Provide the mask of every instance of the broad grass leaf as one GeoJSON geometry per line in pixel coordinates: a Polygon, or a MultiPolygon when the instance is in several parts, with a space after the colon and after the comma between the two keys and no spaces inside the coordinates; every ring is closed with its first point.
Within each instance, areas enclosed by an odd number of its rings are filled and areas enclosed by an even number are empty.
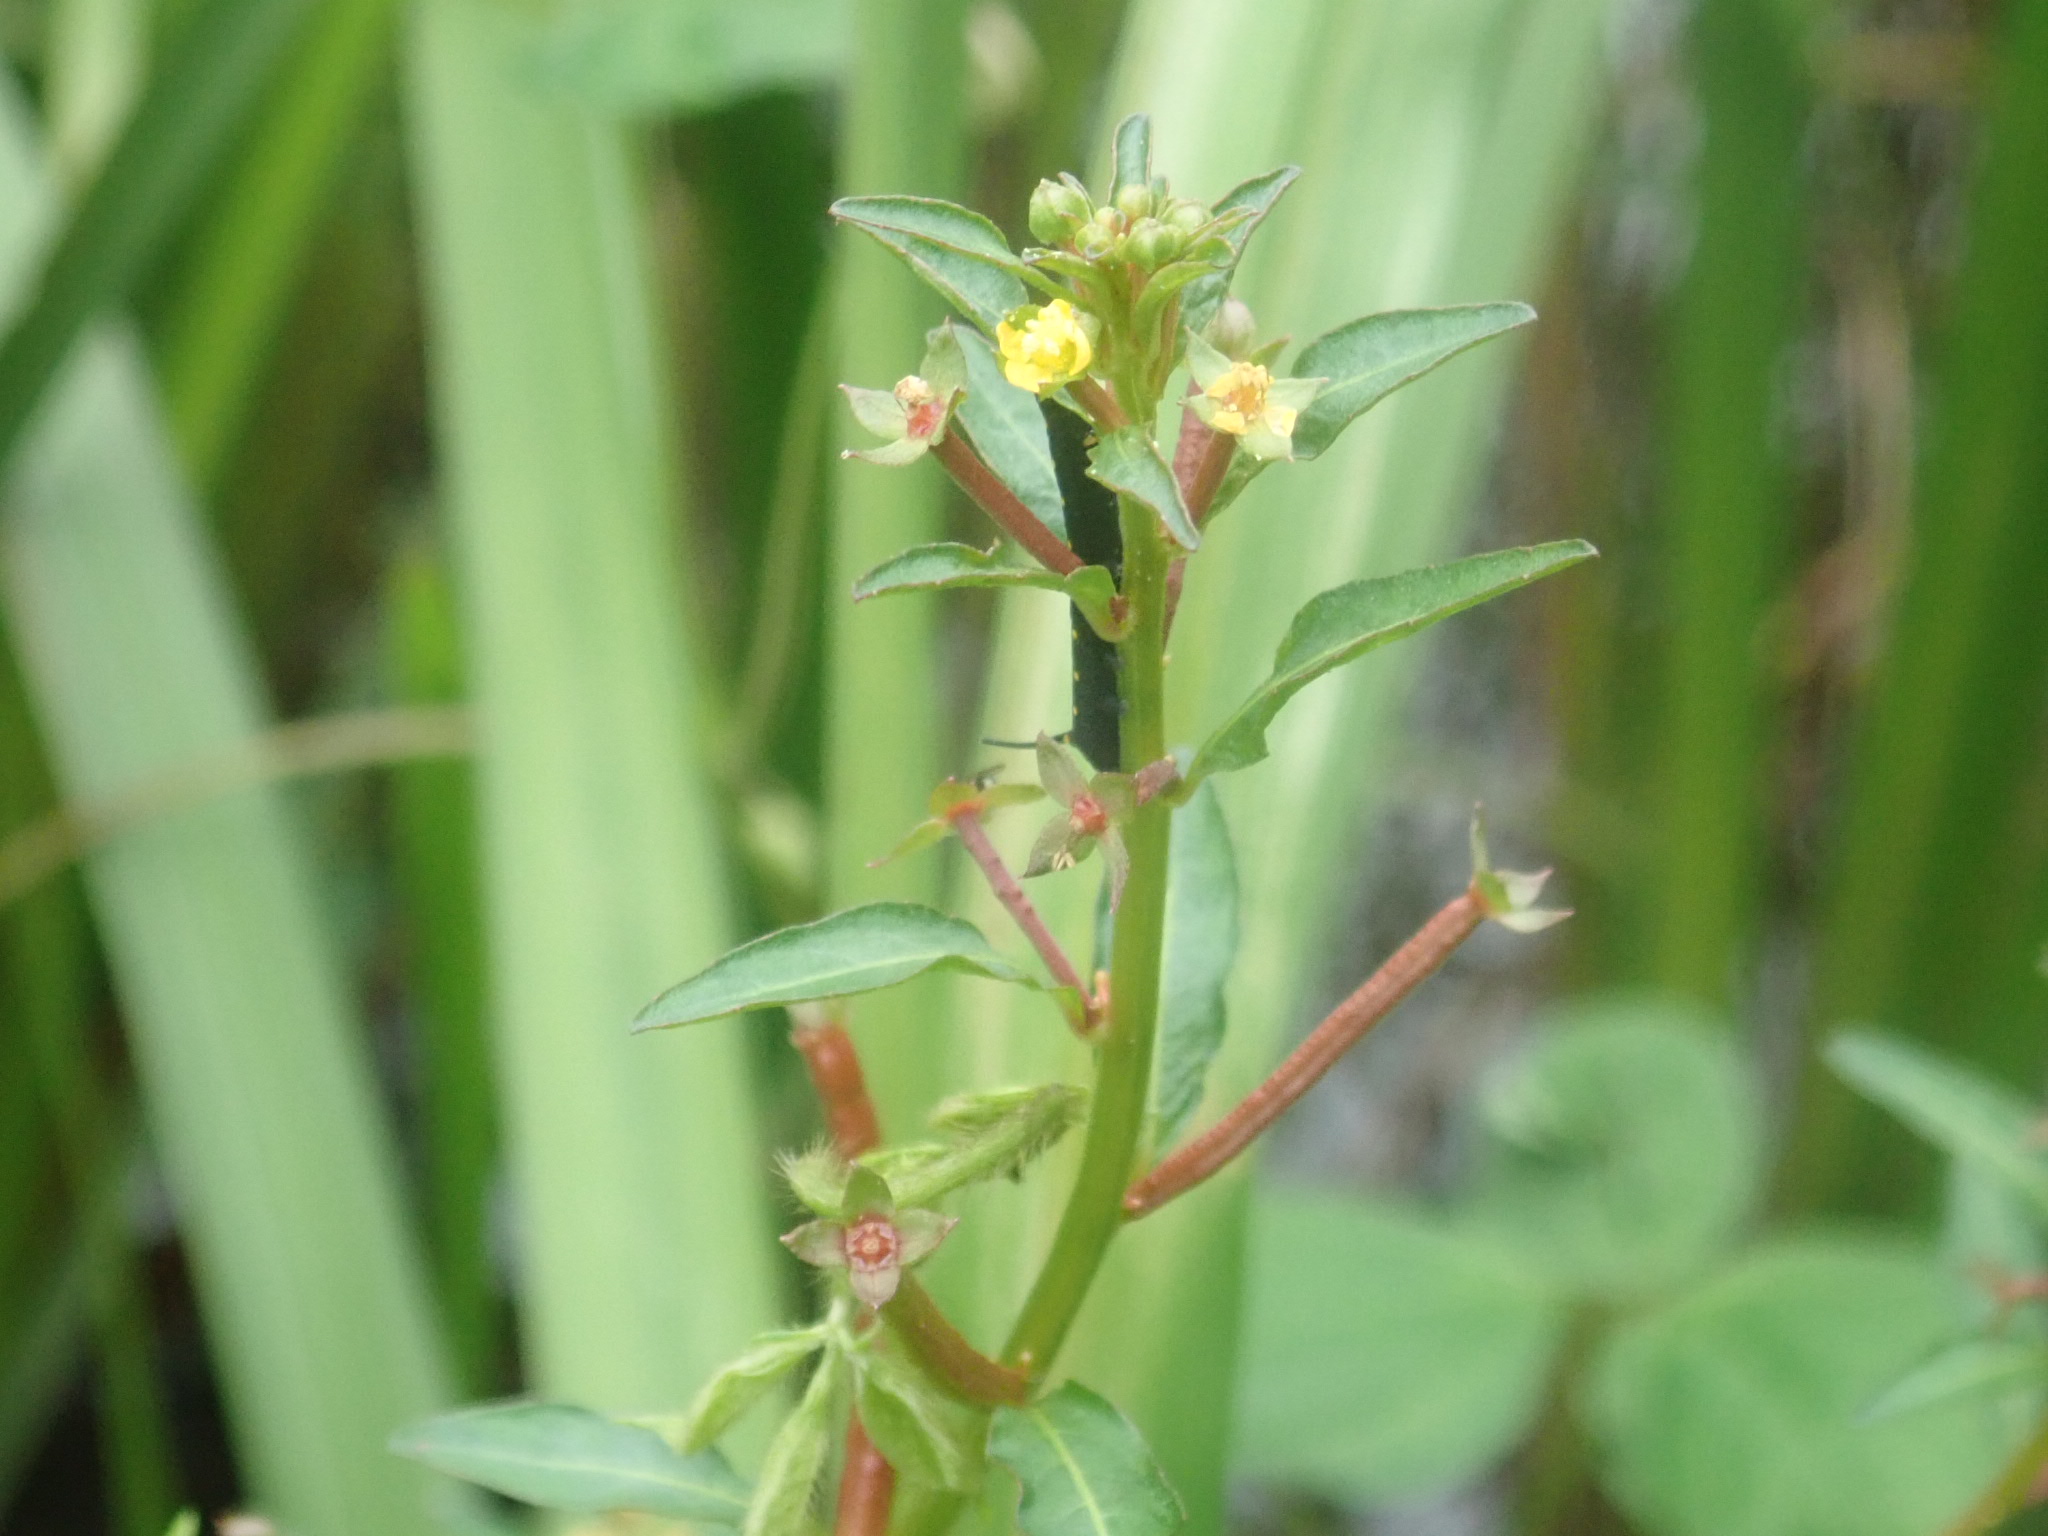
{"type": "Polygon", "coordinates": [[[880,902],[853,908],[810,923],[776,931],[733,950],[704,971],[668,990],[646,1007],[632,1023],[635,1032],[697,1022],[757,1008],[843,996],[892,986],[933,969],[958,971],[1033,987],[1038,984],[997,955],[974,925],[930,908],[908,903],[880,902]]]}
{"type": "Polygon", "coordinates": [[[1277,1190],[1257,1202],[1251,1233],[1243,1373],[1237,1401],[1238,1475],[1308,1490],[1350,1505],[1425,1495],[1481,1474],[1519,1442],[1537,1411],[1566,1320],[1562,1298],[1504,1250],[1427,1214],[1394,1204],[1329,1194],[1277,1190]]]}
{"type": "Polygon", "coordinates": [[[1296,615],[1275,657],[1271,675],[1198,750],[1189,772],[1190,779],[1248,767],[1269,755],[1265,731],[1282,707],[1305,686],[1343,664],[1459,612],[1593,557],[1597,551],[1582,540],[1568,540],[1474,556],[1443,565],[1357,581],[1327,591],[1310,600],[1296,615]]]}
{"type": "Polygon", "coordinates": [[[650,1429],[619,1423],[584,1409],[567,1405],[517,1402],[469,1408],[431,1418],[399,1433],[391,1443],[396,1453],[529,1504],[583,1515],[628,1510],[677,1519],[736,1526],[747,1511],[747,1487],[714,1451],[682,1456],[650,1429]]]}
{"type": "Polygon", "coordinates": [[[1923,1536],[1942,1529],[1984,1488],[2027,1429],[1982,1399],[1870,1422],[1863,1412],[1884,1388],[1962,1324],[1964,1285],[1919,1251],[1876,1239],[1810,1236],[1769,1244],[1674,1304],[1626,1323],[1608,1338],[1591,1371],[1583,1412],[1600,1450],[1605,1486],[1649,1536],[1923,1536]]]}

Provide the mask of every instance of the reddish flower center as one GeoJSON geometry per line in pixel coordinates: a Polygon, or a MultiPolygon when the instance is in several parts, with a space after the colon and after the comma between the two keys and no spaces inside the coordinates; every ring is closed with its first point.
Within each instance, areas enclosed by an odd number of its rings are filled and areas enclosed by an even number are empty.
{"type": "Polygon", "coordinates": [[[907,434],[914,439],[926,439],[932,437],[944,423],[946,411],[942,402],[932,400],[911,406],[907,413],[907,434]]]}
{"type": "Polygon", "coordinates": [[[1076,831],[1086,836],[1099,837],[1108,829],[1110,819],[1106,809],[1094,796],[1084,793],[1076,797],[1070,808],[1071,823],[1076,831]]]}
{"type": "Polygon", "coordinates": [[[850,1268],[867,1271],[885,1268],[897,1262],[900,1249],[899,1236],[892,1223],[881,1217],[866,1217],[847,1229],[843,1244],[844,1253],[850,1268]]]}

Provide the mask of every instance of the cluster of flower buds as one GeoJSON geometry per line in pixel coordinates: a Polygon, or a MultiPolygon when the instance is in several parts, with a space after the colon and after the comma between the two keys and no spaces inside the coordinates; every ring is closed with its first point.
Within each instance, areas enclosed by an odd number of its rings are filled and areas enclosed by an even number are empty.
{"type": "Polygon", "coordinates": [[[1225,265],[1232,259],[1232,248],[1222,232],[1230,220],[1218,218],[1205,204],[1173,196],[1164,177],[1154,177],[1149,184],[1124,186],[1110,204],[1097,207],[1084,184],[1068,173],[1056,181],[1042,180],[1029,202],[1029,227],[1034,236],[1051,248],[1067,250],[1091,262],[1126,262],[1149,272],[1183,260],[1225,265]]]}

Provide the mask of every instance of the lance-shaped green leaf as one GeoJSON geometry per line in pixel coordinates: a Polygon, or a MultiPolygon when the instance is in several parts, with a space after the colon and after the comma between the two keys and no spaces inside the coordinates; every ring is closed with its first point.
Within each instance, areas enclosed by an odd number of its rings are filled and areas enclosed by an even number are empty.
{"type": "Polygon", "coordinates": [[[1187,776],[1195,783],[1208,774],[1245,768],[1267,757],[1266,730],[1284,704],[1309,683],[1345,663],[1454,614],[1595,556],[1596,550],[1584,541],[1569,540],[1475,556],[1448,564],[1354,582],[1318,595],[1300,610],[1278,650],[1271,675],[1199,749],[1187,776]]]}
{"type": "Polygon", "coordinates": [[[583,1514],[633,1510],[666,1518],[736,1525],[746,1512],[748,1488],[714,1451],[682,1456],[651,1430],[614,1421],[587,1410],[567,1405],[514,1402],[470,1408],[429,1419],[395,1435],[390,1447],[400,1455],[532,1505],[583,1514]]]}
{"type": "Polygon", "coordinates": [[[966,364],[966,391],[955,408],[954,425],[962,427],[986,464],[1056,536],[1066,539],[1064,503],[1060,495],[1037,394],[1008,383],[991,342],[978,331],[956,327],[949,321],[947,326],[956,333],[966,364]]]}
{"type": "Polygon", "coordinates": [[[1173,539],[1190,552],[1198,547],[1201,540],[1183,499],[1178,483],[1148,432],[1142,426],[1131,426],[1103,435],[1089,453],[1089,476],[1119,493],[1131,495],[1154,510],[1173,539]]]}
{"type": "Polygon", "coordinates": [[[1936,1350],[1888,1388],[1863,1411],[1863,1420],[1874,1421],[1969,1397],[2010,1394],[2030,1396],[2048,1387],[2048,1346],[2036,1338],[1981,1336],[1955,1341],[1936,1350]]]}
{"type": "Polygon", "coordinates": [[[855,602],[893,593],[968,587],[1003,588],[1029,587],[1063,594],[1079,608],[1097,632],[1112,640],[1118,636],[1112,606],[1117,595],[1114,578],[1105,567],[1090,564],[1065,576],[1039,566],[1011,563],[999,549],[984,550],[956,543],[938,543],[908,549],[858,578],[852,589],[855,602]]]}
{"type": "Polygon", "coordinates": [[[1252,234],[1300,174],[1299,167],[1288,165],[1245,181],[1225,194],[1213,207],[1219,216],[1241,209],[1248,211],[1247,216],[1223,232],[1233,251],[1231,263],[1221,271],[1196,281],[1182,295],[1181,323],[1198,334],[1205,330],[1226,297],[1236,266],[1252,234]]]}
{"type": "Polygon", "coordinates": [[[832,205],[832,215],[864,232],[898,255],[909,267],[984,331],[992,332],[1006,315],[1028,301],[1025,283],[1030,269],[1009,249],[996,225],[977,213],[940,200],[904,196],[845,197],[832,205]]]}
{"type": "Polygon", "coordinates": [[[1223,1040],[1226,1026],[1225,988],[1236,954],[1238,939],[1238,883],[1236,861],[1222,809],[1212,785],[1202,785],[1174,815],[1172,825],[1158,1057],[1153,1097],[1157,1142],[1169,1143],[1201,1101],[1208,1068],[1223,1040]]]}
{"type": "Polygon", "coordinates": [[[883,902],[850,909],[809,924],[783,929],[739,947],[650,1003],[632,1022],[635,1032],[696,1022],[763,1007],[831,998],[888,987],[935,969],[963,972],[1034,987],[1034,980],[1002,959],[974,925],[918,904],[883,902]]]}
{"type": "Polygon", "coordinates": [[[744,1353],[721,1369],[700,1390],[681,1421],[678,1436],[684,1451],[697,1451],[712,1444],[803,1361],[825,1345],[826,1335],[820,1328],[764,1334],[753,1341],[744,1353]]]}
{"type": "Polygon", "coordinates": [[[1027,1536],[1167,1536],[1184,1523],[1183,1507],[1138,1431],[1116,1407],[1076,1382],[1069,1382],[1034,1406],[998,1408],[994,1416],[987,1453],[1015,1473],[1023,1491],[1017,1519],[1027,1536]]]}
{"type": "Polygon", "coordinates": [[[1308,344],[1294,362],[1294,374],[1329,380],[1314,402],[1301,413],[1294,432],[1295,457],[1312,460],[1331,445],[1345,427],[1393,391],[1476,344],[1535,320],[1535,311],[1521,302],[1498,302],[1433,309],[1386,312],[1365,317],[1334,330],[1308,344]]]}
{"type": "Polygon", "coordinates": [[[1115,128],[1113,138],[1113,174],[1111,201],[1128,187],[1145,188],[1151,180],[1151,121],[1146,113],[1134,113],[1124,118],[1115,128]]]}
{"type": "Polygon", "coordinates": [[[1082,1088],[1056,1083],[1021,1089],[1004,1089],[958,1096],[942,1103],[933,1113],[932,1123],[945,1139],[869,1153],[861,1165],[880,1173],[902,1204],[924,1206],[967,1184],[1001,1176],[1017,1177],[1029,1163],[1058,1142],[1085,1114],[1088,1095],[1082,1088]]]}
{"type": "Polygon", "coordinates": [[[894,1356],[871,1352],[860,1357],[857,1395],[861,1423],[879,1451],[896,1469],[952,1491],[969,1492],[981,1483],[987,1427],[986,1415],[954,1398],[915,1366],[894,1356]]]}
{"type": "Polygon", "coordinates": [[[754,1495],[742,1528],[743,1536],[789,1536],[809,1529],[808,1516],[813,1490],[832,1450],[832,1414],[846,1370],[846,1358],[835,1348],[826,1353],[799,1403],[775,1436],[763,1461],[754,1495]]]}
{"type": "Polygon", "coordinates": [[[2048,1160],[2033,1148],[2033,1136],[2042,1118],[2039,1109],[2002,1084],[1905,1041],[1866,1031],[1837,1034],[1826,1046],[1825,1057],[1832,1069],[1860,1092],[1893,1112],[1916,1132],[1957,1158],[1973,1161],[2029,1201],[2037,1213],[2048,1218],[2048,1160]]]}

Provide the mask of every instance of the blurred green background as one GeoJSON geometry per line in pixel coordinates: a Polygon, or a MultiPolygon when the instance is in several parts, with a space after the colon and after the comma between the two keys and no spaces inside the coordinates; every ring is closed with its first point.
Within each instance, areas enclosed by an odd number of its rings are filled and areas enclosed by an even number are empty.
{"type": "MultiPolygon", "coordinates": [[[[1254,245],[1237,287],[1269,333],[1308,337],[1370,309],[1523,297],[1540,324],[1405,391],[1319,463],[1263,478],[1211,539],[1175,633],[1172,710],[1185,739],[1254,684],[1293,609],[1332,583],[1496,545],[1584,535],[1603,560],[1312,690],[1225,796],[1241,866],[1243,938],[1212,1114],[1464,879],[1464,818],[1484,798],[1506,863],[1549,864],[1577,919],[1539,941],[1483,940],[1304,1107],[1266,1158],[1126,1238],[1068,1363],[1139,1419],[1206,1532],[1929,1531],[1983,1467],[1868,1514],[1762,1518],[1669,1496],[1671,1456],[1633,1442],[1626,1340],[1583,1387],[1576,1337],[1636,1302],[1516,1311],[1489,1279],[1444,1320],[1386,1321],[1445,1287],[1412,1204],[1486,1178],[1469,1108],[1549,1017],[1677,1014],[1731,1064],[1737,1132],[1672,1154],[1732,1169],[1716,1240],[1846,1218],[1884,1236],[1865,1336],[1919,1327],[1943,1182],[1937,1161],[1818,1067],[1816,1042],[1850,1021],[1920,1038],[2037,1098],[2048,1051],[2048,2],[2004,0],[0,0],[0,1523],[8,1532],[154,1535],[177,1505],[262,1507],[295,1536],[400,1536],[481,1519],[381,1448],[395,1424],[461,1398],[532,1390],[622,1412],[675,1405],[752,1332],[799,1314],[768,1157],[813,1132],[808,1093],[775,1019],[631,1041],[622,1026],[644,1000],[747,934],[859,900],[969,894],[945,860],[866,868],[918,815],[928,786],[1065,717],[1065,609],[1050,598],[850,606],[850,579],[908,542],[981,531],[935,473],[844,465],[836,380],[884,388],[916,361],[939,302],[823,216],[838,191],[910,191],[972,202],[1019,238],[1028,188],[1062,167],[1099,179],[1114,117],[1149,110],[1160,168],[1196,197],[1288,160],[1306,174],[1254,245]]],[[[905,1131],[941,1092],[1074,1070],[1069,1046],[965,982],[922,985],[853,1013],[887,1121],[905,1131]]],[[[998,1335],[1056,1210],[1059,1176],[973,1204],[933,1283],[977,1338],[998,1335]]],[[[1077,879],[1048,887],[1047,911],[1080,931],[1092,894],[1077,879]]],[[[1802,1269],[1823,1299],[1866,1293],[1802,1269]]]]}

